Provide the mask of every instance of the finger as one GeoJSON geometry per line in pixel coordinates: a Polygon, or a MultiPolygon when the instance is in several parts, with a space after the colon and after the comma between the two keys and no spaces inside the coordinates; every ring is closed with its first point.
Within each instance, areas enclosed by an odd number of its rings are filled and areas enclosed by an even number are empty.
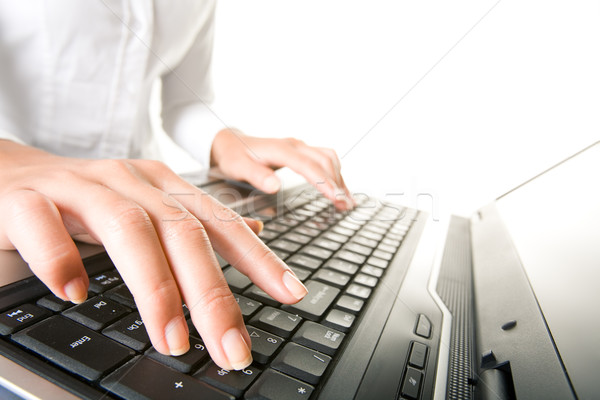
{"type": "Polygon", "coordinates": [[[196,193],[192,196],[183,196],[177,197],[181,204],[201,221],[209,237],[214,249],[233,266],[248,276],[253,282],[279,302],[286,303],[295,303],[305,296],[307,290],[297,279],[288,266],[275,255],[252,231],[240,216],[210,196],[182,180],[158,178],[154,173],[150,179],[166,193],[196,193]]]}
{"type": "MultiPolygon", "coordinates": [[[[72,175],[62,180],[66,183],[58,190],[50,184],[39,183],[54,200],[62,214],[74,221],[79,221],[84,230],[104,246],[134,297],[150,338],[156,350],[164,354],[181,355],[189,349],[189,333],[183,314],[181,296],[162,249],[161,243],[154,228],[151,218],[140,205],[106,186],[72,175]],[[83,193],[86,201],[80,201],[83,193]]],[[[115,160],[105,164],[105,176],[117,177],[115,170],[121,168],[115,160]]]]}
{"type": "Polygon", "coordinates": [[[244,152],[240,152],[239,154],[227,163],[221,166],[224,173],[234,179],[246,181],[258,189],[266,193],[276,193],[281,187],[281,182],[272,169],[268,166],[258,161],[244,152]]]}
{"type": "Polygon", "coordinates": [[[284,139],[280,140],[272,140],[264,141],[261,153],[261,162],[278,167],[286,166],[303,176],[306,180],[318,189],[324,196],[332,201],[339,209],[347,209],[352,205],[347,201],[344,190],[339,187],[335,180],[338,178],[334,162],[327,156],[295,139],[284,139]]]}
{"type": "Polygon", "coordinates": [[[257,235],[261,233],[264,227],[264,223],[260,220],[252,219],[254,218],[243,217],[244,222],[245,222],[252,231],[257,235]]]}
{"type": "MultiPolygon", "coordinates": [[[[152,222],[171,270],[180,292],[190,312],[192,319],[215,363],[225,369],[243,369],[251,363],[250,339],[245,327],[239,307],[227,285],[203,225],[198,219],[185,208],[179,200],[189,198],[188,194],[201,193],[198,189],[187,193],[181,190],[174,191],[175,195],[170,195],[149,184],[125,177],[111,181],[111,185],[118,186],[124,195],[139,204],[147,213],[152,222]]],[[[164,166],[146,162],[135,163],[142,175],[148,175],[161,181],[182,181],[164,166]]],[[[256,238],[256,234],[250,229],[248,222],[257,228],[261,225],[256,221],[238,218],[240,222],[251,235],[256,238]]]]}
{"type": "Polygon", "coordinates": [[[4,231],[0,231],[0,248],[16,248],[38,278],[57,296],[64,300],[69,300],[75,303],[82,303],[87,297],[87,292],[89,281],[78,251],[63,223],[62,218],[56,206],[46,196],[31,190],[18,190],[6,195],[0,199],[0,218],[3,222],[4,231]]]}
{"type": "Polygon", "coordinates": [[[328,177],[333,179],[335,183],[335,198],[334,203],[337,208],[344,210],[350,209],[354,207],[355,203],[345,183],[341,173],[341,164],[336,152],[332,149],[307,146],[303,146],[298,149],[308,157],[312,158],[321,165],[322,168],[328,176],[328,177]]]}

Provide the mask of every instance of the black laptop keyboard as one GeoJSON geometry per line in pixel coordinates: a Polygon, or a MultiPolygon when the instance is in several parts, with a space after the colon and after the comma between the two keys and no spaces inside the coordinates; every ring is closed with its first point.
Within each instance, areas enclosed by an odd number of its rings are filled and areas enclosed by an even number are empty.
{"type": "Polygon", "coordinates": [[[191,350],[180,357],[165,356],[153,350],[131,294],[107,256],[101,255],[85,260],[90,276],[90,298],[80,306],[65,302],[53,295],[34,277],[0,291],[0,326],[2,353],[82,397],[135,398],[187,398],[308,399],[317,392],[356,326],[362,313],[418,212],[365,199],[352,211],[344,213],[335,212],[330,202],[318,197],[299,204],[281,216],[270,218],[268,208],[262,214],[266,226],[259,236],[281,258],[289,265],[310,291],[307,297],[295,305],[280,305],[243,275],[220,259],[224,274],[243,314],[252,343],[253,364],[242,371],[226,371],[212,362],[200,337],[189,320],[191,350]]]}

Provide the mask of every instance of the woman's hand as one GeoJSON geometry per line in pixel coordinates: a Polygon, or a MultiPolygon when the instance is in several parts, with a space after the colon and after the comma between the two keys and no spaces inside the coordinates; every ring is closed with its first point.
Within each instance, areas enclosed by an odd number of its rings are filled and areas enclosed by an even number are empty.
{"type": "Polygon", "coordinates": [[[153,345],[160,353],[178,355],[189,350],[188,330],[182,307],[182,300],[188,306],[193,321],[214,361],[225,369],[242,369],[251,363],[250,342],[239,308],[228,287],[215,257],[213,249],[275,299],[283,303],[296,303],[306,294],[306,289],[286,265],[271,252],[255,234],[261,228],[258,221],[244,219],[195,187],[185,182],[160,162],[137,160],[109,160],[93,161],[59,157],[5,140],[0,140],[0,249],[17,249],[36,275],[60,298],[78,303],[83,302],[87,297],[88,278],[72,236],[84,238],[103,244],[133,295],[153,345]]]}
{"type": "Polygon", "coordinates": [[[340,161],[334,150],[309,146],[299,140],[291,138],[283,139],[261,138],[246,136],[234,129],[224,129],[217,134],[213,142],[211,154],[211,161],[213,166],[219,166],[224,173],[234,179],[247,181],[255,187],[267,193],[273,193],[280,189],[281,183],[272,168],[288,167],[303,176],[329,199],[341,210],[351,209],[354,205],[352,197],[342,178],[340,161]]]}

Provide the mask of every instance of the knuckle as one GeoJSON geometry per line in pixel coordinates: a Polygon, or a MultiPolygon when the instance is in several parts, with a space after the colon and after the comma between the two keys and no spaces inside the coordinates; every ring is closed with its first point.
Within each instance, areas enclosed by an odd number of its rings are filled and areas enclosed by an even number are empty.
{"type": "Polygon", "coordinates": [[[193,307],[199,310],[204,315],[214,315],[218,313],[235,311],[237,304],[231,292],[223,280],[220,280],[214,287],[204,293],[198,303],[199,307],[193,307]]]}
{"type": "Polygon", "coordinates": [[[109,174],[128,175],[133,174],[135,169],[133,165],[127,160],[121,159],[103,159],[101,160],[97,160],[92,162],[94,167],[100,173],[104,175],[109,174]]]}
{"type": "Polygon", "coordinates": [[[305,143],[301,140],[293,137],[290,137],[283,139],[284,143],[291,147],[298,147],[305,146],[305,143]]]}
{"type": "Polygon", "coordinates": [[[170,170],[165,163],[162,162],[157,160],[135,160],[136,164],[142,169],[146,170],[147,171],[158,173],[164,173],[170,170]]]}
{"type": "Polygon", "coordinates": [[[168,220],[163,223],[163,236],[165,240],[170,240],[182,238],[196,237],[199,236],[207,239],[206,231],[203,225],[187,211],[174,215],[173,214],[173,219],[168,220]]]}
{"type": "Polygon", "coordinates": [[[144,289],[142,293],[132,293],[138,307],[142,308],[144,307],[150,310],[158,310],[166,304],[171,304],[173,299],[179,297],[179,291],[176,282],[172,279],[165,279],[161,280],[148,282],[146,285],[140,286],[144,289]]]}
{"type": "Polygon", "coordinates": [[[137,231],[142,230],[147,230],[152,228],[152,222],[146,211],[140,206],[128,200],[122,200],[113,205],[113,212],[106,220],[106,228],[110,234],[122,234],[128,231],[133,230],[137,231]]]}

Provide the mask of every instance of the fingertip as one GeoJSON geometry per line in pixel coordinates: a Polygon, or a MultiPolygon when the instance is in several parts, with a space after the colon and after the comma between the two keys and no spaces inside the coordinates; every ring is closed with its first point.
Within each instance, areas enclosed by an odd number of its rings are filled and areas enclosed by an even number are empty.
{"type": "Polygon", "coordinates": [[[237,328],[231,328],[222,336],[221,343],[225,354],[232,369],[241,370],[249,366],[253,362],[250,348],[241,331],[237,328]]]}
{"type": "Polygon", "coordinates": [[[263,181],[260,189],[267,193],[274,193],[280,190],[281,186],[281,183],[279,179],[275,174],[270,174],[272,175],[267,176],[263,181]]]}
{"type": "Polygon", "coordinates": [[[68,282],[64,287],[63,290],[68,300],[76,304],[80,304],[84,302],[87,298],[87,284],[82,277],[77,277],[68,282]]]}
{"type": "Polygon", "coordinates": [[[165,338],[169,353],[173,356],[177,356],[185,354],[190,349],[189,338],[189,331],[186,323],[184,317],[176,317],[169,322],[165,328],[165,338]]]}
{"type": "Polygon", "coordinates": [[[260,220],[255,219],[247,217],[243,217],[244,221],[253,232],[257,235],[261,233],[264,228],[264,223],[260,220]]]}

